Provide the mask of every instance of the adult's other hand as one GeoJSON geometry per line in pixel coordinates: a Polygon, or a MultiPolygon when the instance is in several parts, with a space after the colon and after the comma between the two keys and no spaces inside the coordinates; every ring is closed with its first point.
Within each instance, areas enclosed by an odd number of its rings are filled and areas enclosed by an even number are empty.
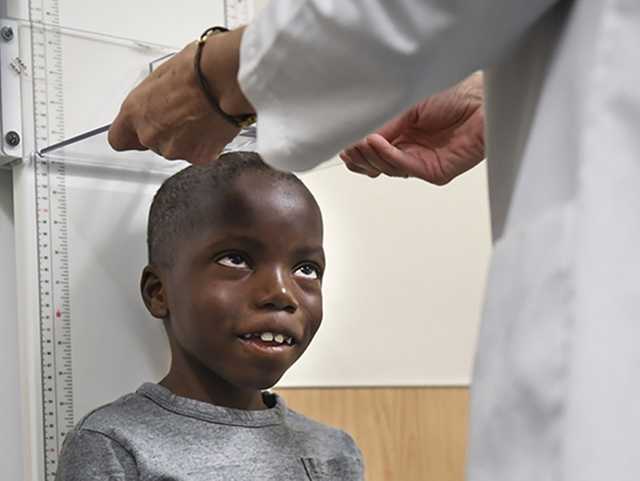
{"type": "Polygon", "coordinates": [[[437,185],[443,185],[478,164],[484,157],[484,133],[483,78],[481,73],[476,73],[451,88],[429,97],[386,124],[382,128],[343,151],[340,156],[350,170],[373,177],[383,174],[398,177],[416,177],[437,185]]]}

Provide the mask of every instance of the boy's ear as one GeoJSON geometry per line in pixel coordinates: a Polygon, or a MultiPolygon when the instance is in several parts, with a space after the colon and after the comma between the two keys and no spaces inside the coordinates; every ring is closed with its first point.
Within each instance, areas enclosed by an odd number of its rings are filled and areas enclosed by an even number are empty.
{"type": "Polygon", "coordinates": [[[163,283],[156,267],[148,265],[143,269],[140,284],[141,294],[145,305],[152,316],[160,319],[164,319],[168,317],[169,312],[166,295],[163,283]]]}

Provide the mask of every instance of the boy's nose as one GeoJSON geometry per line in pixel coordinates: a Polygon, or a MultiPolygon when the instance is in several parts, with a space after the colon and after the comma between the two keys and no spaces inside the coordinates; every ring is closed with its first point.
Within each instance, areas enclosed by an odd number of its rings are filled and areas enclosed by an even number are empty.
{"type": "Polygon", "coordinates": [[[293,284],[289,278],[289,273],[279,268],[270,271],[261,276],[257,299],[259,308],[280,311],[283,310],[293,314],[298,308],[298,303],[292,290],[294,288],[293,284]]]}

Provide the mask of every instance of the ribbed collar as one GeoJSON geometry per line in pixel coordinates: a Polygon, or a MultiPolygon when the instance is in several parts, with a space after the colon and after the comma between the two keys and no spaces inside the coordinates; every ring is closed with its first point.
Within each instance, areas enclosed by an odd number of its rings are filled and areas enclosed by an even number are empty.
{"type": "Polygon", "coordinates": [[[254,427],[264,427],[278,425],[283,423],[287,410],[286,405],[281,397],[274,393],[263,393],[266,395],[275,397],[275,403],[274,407],[261,410],[246,410],[223,407],[214,405],[204,402],[174,395],[171,391],[161,385],[153,383],[145,383],[135,392],[147,398],[168,411],[214,423],[237,426],[254,427]]]}

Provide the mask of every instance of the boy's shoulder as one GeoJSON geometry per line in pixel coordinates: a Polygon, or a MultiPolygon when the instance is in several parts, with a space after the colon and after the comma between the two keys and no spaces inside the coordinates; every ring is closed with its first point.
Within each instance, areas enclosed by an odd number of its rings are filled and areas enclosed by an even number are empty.
{"type": "Polygon", "coordinates": [[[338,451],[357,458],[361,457],[360,451],[352,437],[346,432],[342,430],[322,423],[309,418],[289,408],[287,410],[287,419],[289,427],[294,434],[304,439],[305,444],[311,442],[317,445],[317,449],[321,451],[325,450],[338,451]]]}
{"type": "Polygon", "coordinates": [[[363,455],[351,436],[344,431],[321,423],[289,409],[287,413],[287,422],[293,435],[293,442],[302,447],[303,454],[301,459],[308,474],[315,479],[315,473],[323,478],[330,472],[330,479],[363,479],[363,455]]]}
{"type": "Polygon", "coordinates": [[[124,395],[114,401],[103,405],[93,410],[87,414],[80,420],[76,426],[75,431],[91,431],[103,434],[110,437],[122,431],[128,431],[135,430],[137,427],[144,428],[148,421],[158,415],[158,406],[138,392],[132,392],[124,395]]]}

